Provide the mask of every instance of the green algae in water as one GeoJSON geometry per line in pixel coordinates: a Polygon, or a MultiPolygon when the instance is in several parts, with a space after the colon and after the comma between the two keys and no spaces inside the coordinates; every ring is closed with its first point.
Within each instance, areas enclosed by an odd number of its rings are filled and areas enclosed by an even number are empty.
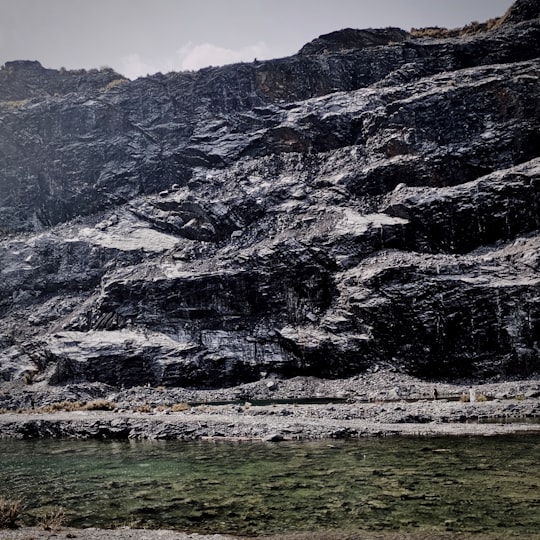
{"type": "Polygon", "coordinates": [[[0,497],[21,498],[26,509],[21,519],[27,524],[34,524],[44,512],[55,506],[65,507],[68,525],[78,527],[112,527],[125,525],[212,533],[263,534],[311,530],[376,530],[480,532],[502,534],[535,534],[540,528],[540,516],[534,509],[540,508],[540,436],[511,438],[371,439],[345,442],[260,443],[108,442],[62,440],[0,441],[0,497]]]}

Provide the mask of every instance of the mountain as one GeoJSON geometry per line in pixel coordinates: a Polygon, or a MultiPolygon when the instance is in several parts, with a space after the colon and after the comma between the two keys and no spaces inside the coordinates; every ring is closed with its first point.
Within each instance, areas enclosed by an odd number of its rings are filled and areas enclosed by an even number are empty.
{"type": "Polygon", "coordinates": [[[111,70],[51,71],[32,61],[7,62],[0,71],[0,379],[59,385],[88,381],[123,386],[225,387],[273,376],[347,377],[383,366],[425,378],[450,380],[525,377],[540,371],[540,8],[536,0],[518,0],[502,18],[460,30],[345,29],[317,38],[292,57],[128,80],[111,70]]]}

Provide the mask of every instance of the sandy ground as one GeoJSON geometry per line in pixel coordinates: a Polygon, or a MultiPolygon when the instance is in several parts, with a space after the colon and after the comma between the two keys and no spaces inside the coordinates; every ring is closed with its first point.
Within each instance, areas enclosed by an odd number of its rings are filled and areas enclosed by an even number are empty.
{"type": "MultiPolygon", "coordinates": [[[[0,530],[0,540],[62,540],[75,538],[79,540],[233,540],[240,540],[239,538],[225,535],[207,535],[189,534],[172,531],[160,530],[118,529],[114,530],[92,529],[70,529],[66,528],[55,531],[47,531],[37,528],[23,528],[15,530],[0,530]]],[[[259,540],[509,540],[513,538],[521,540],[540,540],[540,534],[526,536],[493,535],[444,532],[418,532],[414,533],[392,532],[359,532],[343,532],[299,533],[266,537],[259,537],[259,540]]],[[[248,540],[252,537],[242,537],[242,540],[248,540]]]]}
{"type": "Polygon", "coordinates": [[[0,530],[0,540],[36,540],[51,539],[60,540],[76,538],[80,540],[179,540],[227,540],[234,537],[220,535],[205,535],[189,534],[171,531],[162,530],[122,529],[111,530],[99,529],[81,529],[63,528],[59,530],[55,530],[47,531],[43,529],[35,527],[24,527],[19,529],[7,530],[0,530]]]}

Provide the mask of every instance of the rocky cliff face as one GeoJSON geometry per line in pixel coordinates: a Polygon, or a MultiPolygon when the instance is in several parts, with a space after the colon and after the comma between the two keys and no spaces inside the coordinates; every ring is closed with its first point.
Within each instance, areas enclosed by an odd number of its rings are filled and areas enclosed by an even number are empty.
{"type": "Polygon", "coordinates": [[[63,383],[93,381],[115,385],[226,386],[274,375],[350,376],[383,365],[429,378],[528,376],[540,369],[540,14],[536,1],[520,0],[490,30],[448,39],[415,38],[398,29],[335,32],[306,45],[298,55],[283,59],[147,77],[130,82],[110,70],[95,72],[55,72],[32,62],[11,62],[0,71],[0,325],[0,378],[63,383]]]}

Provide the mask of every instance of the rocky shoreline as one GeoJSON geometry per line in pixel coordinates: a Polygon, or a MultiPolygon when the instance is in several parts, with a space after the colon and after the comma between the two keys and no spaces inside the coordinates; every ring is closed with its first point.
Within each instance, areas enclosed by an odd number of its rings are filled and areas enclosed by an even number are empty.
{"type": "Polygon", "coordinates": [[[0,438],[68,437],[72,438],[188,440],[244,440],[275,441],[350,438],[397,435],[412,436],[474,436],[540,433],[540,379],[478,384],[474,386],[477,399],[474,403],[463,401],[468,395],[470,384],[431,383],[387,370],[346,379],[328,380],[312,378],[270,379],[226,389],[210,390],[173,389],[140,387],[122,390],[100,385],[81,384],[62,387],[17,386],[11,383],[0,386],[0,438]]]}

